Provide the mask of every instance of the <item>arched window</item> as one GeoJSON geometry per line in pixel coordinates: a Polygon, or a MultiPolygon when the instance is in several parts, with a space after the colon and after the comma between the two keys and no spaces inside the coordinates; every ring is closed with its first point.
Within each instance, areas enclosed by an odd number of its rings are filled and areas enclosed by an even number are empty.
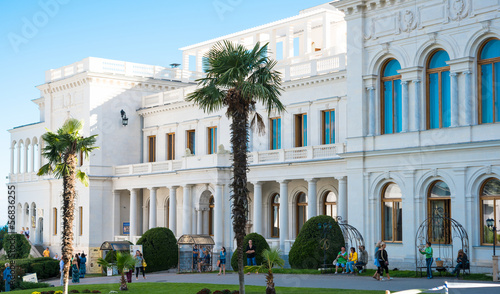
{"type": "Polygon", "coordinates": [[[382,70],[381,87],[382,91],[381,96],[381,119],[382,125],[381,129],[383,134],[388,134],[400,132],[402,131],[402,104],[401,81],[401,76],[398,72],[401,68],[400,64],[396,59],[392,59],[386,62],[382,70]]]}
{"type": "Polygon", "coordinates": [[[214,235],[214,198],[215,197],[211,196],[209,202],[209,235],[212,236],[214,235]]]}
{"type": "Polygon", "coordinates": [[[336,204],[337,199],[336,195],[332,192],[328,191],[324,193],[324,215],[327,215],[332,217],[334,219],[337,215],[337,202],[336,204]]]}
{"type": "MultiPolygon", "coordinates": [[[[481,211],[481,243],[483,244],[492,245],[494,241],[494,237],[493,232],[489,230],[486,224],[486,220],[493,220],[494,224],[498,226],[500,218],[500,180],[494,178],[490,178],[485,181],[482,186],[480,191],[481,211]]],[[[497,244],[499,244],[499,239],[497,234],[497,244]]]]}
{"type": "Polygon", "coordinates": [[[500,44],[500,40],[496,39],[491,39],[483,45],[480,51],[478,62],[478,66],[480,82],[479,85],[479,105],[478,109],[479,113],[479,123],[485,123],[500,122],[500,44]]]}
{"type": "Polygon", "coordinates": [[[296,216],[296,234],[297,236],[302,227],[307,220],[307,207],[308,203],[307,202],[307,198],[305,193],[301,192],[297,197],[296,216]]]}
{"type": "Polygon", "coordinates": [[[387,242],[402,242],[402,193],[400,188],[397,184],[393,183],[387,183],[382,192],[382,239],[387,242]]]}
{"type": "Polygon", "coordinates": [[[429,235],[432,243],[442,243],[449,244],[451,241],[451,223],[445,218],[441,218],[444,216],[451,218],[450,201],[451,203],[451,193],[447,184],[442,181],[435,181],[430,187],[428,193],[428,213],[429,217],[432,221],[429,225],[429,235]]]}
{"type": "Polygon", "coordinates": [[[427,128],[432,129],[448,127],[451,125],[451,101],[450,68],[446,62],[449,61],[449,56],[447,52],[443,50],[438,50],[433,53],[427,64],[427,128]]]}
{"type": "Polygon", "coordinates": [[[280,195],[278,194],[274,194],[271,198],[271,237],[279,237],[279,221],[280,199],[280,195]]]}

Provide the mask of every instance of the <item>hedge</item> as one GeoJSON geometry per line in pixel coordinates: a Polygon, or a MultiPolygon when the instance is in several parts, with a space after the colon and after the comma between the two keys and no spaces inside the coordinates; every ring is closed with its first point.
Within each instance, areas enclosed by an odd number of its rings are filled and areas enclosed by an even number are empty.
{"type": "Polygon", "coordinates": [[[165,270],[176,267],[178,264],[178,247],[176,238],[170,229],[159,227],[148,230],[144,233],[141,238],[137,241],[137,245],[143,245],[143,255],[147,264],[146,271],[151,272],[165,270]]]}
{"type": "MultiPolygon", "coordinates": [[[[247,255],[245,252],[245,250],[249,240],[252,240],[253,245],[255,245],[257,250],[256,251],[256,261],[257,265],[261,265],[263,261],[262,252],[266,249],[270,249],[269,245],[263,236],[257,233],[252,233],[245,236],[243,243],[243,263],[245,267],[247,264],[247,255]]],[[[231,261],[231,265],[234,271],[238,271],[238,267],[237,252],[235,251],[232,255],[231,261]]]]}
{"type": "Polygon", "coordinates": [[[326,263],[331,264],[336,257],[342,246],[345,246],[345,242],[339,225],[332,217],[323,215],[311,218],[304,224],[297,237],[289,253],[289,262],[292,268],[303,269],[318,269],[324,262],[324,251],[322,248],[322,241],[325,236],[323,235],[324,230],[318,228],[318,224],[331,224],[332,228],[327,231],[326,236],[328,243],[328,248],[326,251],[326,263]]]}
{"type": "Polygon", "coordinates": [[[9,234],[4,237],[3,242],[3,246],[8,256],[8,260],[27,258],[29,255],[31,247],[28,241],[24,235],[20,234],[9,234]]]}
{"type": "MultiPolygon", "coordinates": [[[[25,273],[36,273],[38,279],[47,279],[57,277],[59,274],[59,261],[48,257],[43,257],[39,258],[17,259],[14,264],[15,264],[16,275],[20,275],[20,280],[25,273]]],[[[3,272],[4,268],[4,264],[0,264],[0,272],[3,272]]],[[[12,269],[12,263],[11,266],[12,269]]]]}

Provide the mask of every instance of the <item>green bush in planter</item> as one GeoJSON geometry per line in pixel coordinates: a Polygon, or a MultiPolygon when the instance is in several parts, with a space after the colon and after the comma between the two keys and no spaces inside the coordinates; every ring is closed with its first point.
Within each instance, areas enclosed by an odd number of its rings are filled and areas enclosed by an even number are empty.
{"type": "Polygon", "coordinates": [[[178,266],[178,247],[176,238],[170,229],[158,227],[149,230],[144,233],[141,238],[137,241],[137,245],[143,245],[143,255],[147,265],[146,270],[149,272],[165,270],[178,266]]]}
{"type": "Polygon", "coordinates": [[[324,262],[324,252],[322,248],[322,239],[324,238],[323,229],[318,227],[319,224],[332,224],[332,228],[328,230],[326,236],[328,240],[328,248],[326,252],[326,263],[331,264],[336,257],[341,248],[345,243],[340,227],[336,221],[332,217],[322,215],[311,218],[304,224],[297,237],[289,253],[289,262],[292,268],[303,269],[318,269],[324,262]]]}
{"type": "MultiPolygon", "coordinates": [[[[247,244],[250,239],[256,247],[256,261],[257,265],[261,265],[263,261],[262,252],[266,249],[270,249],[269,245],[263,236],[257,233],[252,233],[245,236],[243,243],[243,263],[245,267],[247,264],[247,254],[245,253],[247,244]]],[[[231,261],[231,265],[234,271],[238,271],[238,266],[237,253],[236,251],[232,253],[231,261]]]]}

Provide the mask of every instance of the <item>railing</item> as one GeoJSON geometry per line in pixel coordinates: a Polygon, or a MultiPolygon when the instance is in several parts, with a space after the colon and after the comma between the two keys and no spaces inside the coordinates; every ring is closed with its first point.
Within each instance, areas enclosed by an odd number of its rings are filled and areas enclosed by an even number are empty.
{"type": "Polygon", "coordinates": [[[249,164],[255,164],[273,162],[287,162],[292,161],[307,160],[327,158],[332,158],[339,157],[338,153],[344,153],[344,144],[338,143],[339,144],[334,144],[313,146],[301,147],[289,149],[269,150],[270,151],[253,152],[248,156],[248,160],[249,164]]]}
{"type": "Polygon", "coordinates": [[[196,89],[196,86],[189,86],[191,87],[179,88],[181,89],[172,90],[151,95],[145,96],[143,97],[142,106],[144,108],[159,106],[175,102],[184,101],[185,97],[196,89]]]}
{"type": "Polygon", "coordinates": [[[308,56],[312,59],[307,60],[306,58],[297,59],[293,59],[288,62],[284,62],[278,65],[277,70],[281,72],[284,76],[284,81],[294,80],[302,78],[315,76],[337,71],[344,70],[346,67],[346,53],[330,56],[326,56],[318,57],[314,55],[308,56]]]}
{"type": "Polygon", "coordinates": [[[89,72],[102,73],[117,74],[129,76],[147,77],[149,78],[174,80],[186,82],[193,82],[198,78],[202,77],[202,73],[188,71],[176,68],[167,68],[159,66],[140,64],[129,62],[90,57],[75,63],[56,69],[46,71],[46,82],[50,82],[71,76],[78,73],[89,71],[89,72]]]}

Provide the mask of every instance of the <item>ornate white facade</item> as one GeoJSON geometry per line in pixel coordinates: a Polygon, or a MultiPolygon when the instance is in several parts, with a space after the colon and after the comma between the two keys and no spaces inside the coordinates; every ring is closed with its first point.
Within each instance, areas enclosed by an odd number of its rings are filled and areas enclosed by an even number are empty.
{"type": "MultiPolygon", "coordinates": [[[[43,161],[40,157],[40,138],[47,128],[55,131],[69,116],[85,120],[85,135],[98,134],[98,149],[82,167],[90,176],[90,187],[78,186],[76,231],[76,248],[98,247],[103,241],[129,239],[134,242],[150,227],[169,227],[176,236],[192,233],[211,233],[218,247],[234,248],[229,197],[230,165],[229,123],[223,111],[207,114],[183,99],[195,88],[194,80],[202,75],[202,58],[215,42],[225,39],[251,47],[256,41],[269,42],[272,57],[279,60],[278,69],[283,75],[285,113],[274,113],[267,117],[266,135],[250,134],[249,175],[250,205],[248,231],[261,233],[270,243],[288,252],[303,222],[313,216],[326,213],[341,216],[362,233],[371,253],[374,241],[387,240],[392,263],[412,269],[415,261],[415,235],[418,227],[437,204],[466,228],[469,235],[471,265],[476,269],[491,267],[491,247],[484,238],[481,195],[486,181],[500,179],[500,125],[496,115],[486,119],[489,109],[483,105],[481,55],[487,43],[500,38],[500,0],[459,0],[393,1],[342,0],[304,10],[296,16],[183,48],[183,70],[89,57],[66,67],[46,71],[46,83],[39,86],[41,97],[34,100],[40,110],[40,122],[12,129],[10,184],[16,184],[18,199],[18,227],[35,225],[31,230],[36,242],[57,249],[60,242],[60,206],[61,182],[49,177],[37,177],[35,172],[43,161]],[[440,75],[439,109],[434,112],[432,80],[436,71],[440,75]],[[433,60],[439,52],[448,54],[444,66],[433,68],[433,60]],[[433,187],[445,187],[446,193],[433,202],[433,187]],[[391,59],[399,64],[394,75],[386,76],[391,59]],[[395,85],[392,94],[386,94],[386,80],[395,85]],[[126,112],[129,124],[123,127],[120,109],[126,112]],[[129,223],[130,235],[123,235],[124,223],[129,223]],[[387,194],[389,188],[396,192],[396,201],[387,194]],[[389,121],[388,105],[394,109],[389,121]]],[[[492,101],[493,114],[500,106],[500,95],[492,101]]]]}

